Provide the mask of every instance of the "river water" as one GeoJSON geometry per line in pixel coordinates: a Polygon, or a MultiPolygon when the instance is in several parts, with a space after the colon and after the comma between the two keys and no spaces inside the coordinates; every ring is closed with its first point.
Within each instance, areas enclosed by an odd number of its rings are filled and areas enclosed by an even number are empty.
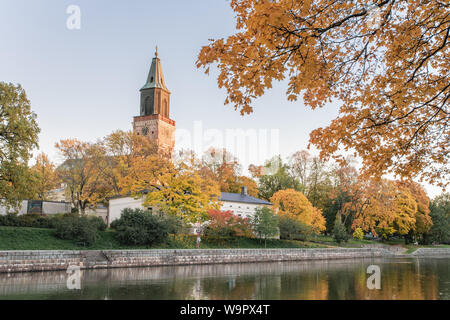
{"type": "MultiPolygon", "coordinates": [[[[450,300],[450,258],[397,258],[395,259],[368,259],[288,262],[185,266],[88,270],[81,271],[81,290],[68,290],[67,285],[68,274],[64,272],[52,272],[0,274],[0,299],[81,299],[85,300],[112,299],[132,299],[163,300],[178,299],[182,300],[245,299],[295,300],[326,299],[441,299],[450,300]],[[372,265],[379,266],[381,289],[368,289],[367,282],[373,271],[367,274],[367,268],[372,265]]],[[[376,285],[373,276],[368,282],[376,285]]]]}

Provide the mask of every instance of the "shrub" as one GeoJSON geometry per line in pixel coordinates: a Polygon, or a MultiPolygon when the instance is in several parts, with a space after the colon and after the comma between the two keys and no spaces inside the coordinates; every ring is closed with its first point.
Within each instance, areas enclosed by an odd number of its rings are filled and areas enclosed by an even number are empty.
{"type": "Polygon", "coordinates": [[[169,224],[166,219],[151,214],[151,212],[138,209],[130,209],[128,208],[123,210],[120,219],[116,220],[111,226],[117,231],[116,235],[119,242],[126,245],[153,245],[151,244],[162,242],[168,238],[169,224]]]}
{"type": "Polygon", "coordinates": [[[59,238],[69,240],[73,240],[78,243],[82,243],[89,246],[95,243],[97,239],[98,235],[98,230],[96,224],[91,221],[88,217],[81,217],[77,218],[73,217],[66,217],[61,219],[57,222],[55,235],[59,238]]]}
{"type": "MultiPolygon", "coordinates": [[[[38,214],[31,214],[19,215],[11,213],[0,217],[0,226],[19,227],[41,228],[45,228],[54,229],[57,225],[60,220],[69,217],[79,217],[79,214],[56,214],[47,216],[38,214]]],[[[105,226],[106,229],[106,223],[105,226]]]]}
{"type": "Polygon", "coordinates": [[[363,240],[364,238],[364,233],[362,229],[361,228],[357,228],[354,232],[353,234],[353,238],[359,240],[363,240]]]}
{"type": "Polygon", "coordinates": [[[337,243],[345,242],[348,241],[349,237],[349,236],[345,227],[341,220],[341,217],[338,215],[336,218],[333,230],[332,231],[333,238],[335,239],[337,243]]]}
{"type": "Polygon", "coordinates": [[[233,214],[231,211],[210,210],[208,213],[210,218],[209,223],[206,227],[204,232],[206,236],[211,237],[253,237],[251,226],[247,218],[242,218],[233,214]]]}
{"type": "Polygon", "coordinates": [[[313,234],[312,227],[307,225],[292,217],[286,215],[282,215],[279,219],[278,225],[280,233],[280,239],[298,240],[305,241],[309,235],[313,234]]]}
{"type": "Polygon", "coordinates": [[[168,233],[171,234],[181,234],[188,233],[190,229],[190,227],[186,222],[185,224],[184,220],[179,217],[172,215],[168,215],[163,218],[164,219],[165,219],[168,229],[168,233]]]}
{"type": "Polygon", "coordinates": [[[95,216],[89,216],[88,218],[90,222],[90,223],[94,225],[98,231],[105,231],[107,227],[107,225],[102,218],[95,216]]]}
{"type": "Polygon", "coordinates": [[[9,214],[4,215],[0,215],[0,226],[8,226],[6,227],[18,226],[19,222],[17,214],[7,213],[9,214]]]}
{"type": "Polygon", "coordinates": [[[43,228],[52,228],[52,225],[51,220],[49,217],[40,215],[38,214],[27,214],[25,215],[17,216],[18,226],[21,227],[43,228]]]}

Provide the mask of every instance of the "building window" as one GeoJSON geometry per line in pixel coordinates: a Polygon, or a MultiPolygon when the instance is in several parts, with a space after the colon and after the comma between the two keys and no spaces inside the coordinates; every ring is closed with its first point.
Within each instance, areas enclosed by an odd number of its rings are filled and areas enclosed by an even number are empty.
{"type": "Polygon", "coordinates": [[[164,99],[163,106],[163,116],[167,118],[169,118],[168,106],[167,99],[164,99]]]}
{"type": "Polygon", "coordinates": [[[154,114],[154,107],[151,102],[150,99],[150,97],[146,97],[145,102],[145,111],[146,115],[150,115],[154,114]]]}

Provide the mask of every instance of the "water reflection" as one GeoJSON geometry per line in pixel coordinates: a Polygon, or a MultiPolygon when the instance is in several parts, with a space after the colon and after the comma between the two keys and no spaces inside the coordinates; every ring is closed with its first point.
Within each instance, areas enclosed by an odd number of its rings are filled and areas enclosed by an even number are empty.
{"type": "Polygon", "coordinates": [[[67,273],[63,272],[8,274],[0,274],[0,299],[187,299],[191,300],[210,299],[280,299],[284,300],[295,299],[307,300],[314,299],[450,299],[450,259],[375,259],[269,263],[191,266],[90,270],[82,272],[82,290],[72,291],[66,288],[67,273]],[[371,263],[381,266],[381,290],[369,290],[366,285],[367,278],[366,269],[371,263]]]}

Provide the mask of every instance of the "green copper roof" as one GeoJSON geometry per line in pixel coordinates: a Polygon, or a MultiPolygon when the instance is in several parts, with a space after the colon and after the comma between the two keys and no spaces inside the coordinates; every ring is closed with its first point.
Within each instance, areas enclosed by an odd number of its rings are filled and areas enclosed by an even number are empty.
{"type": "Polygon", "coordinates": [[[158,56],[158,50],[156,46],[156,48],[155,57],[153,58],[152,63],[146,84],[141,88],[141,90],[153,88],[160,88],[169,91],[166,86],[164,81],[163,70],[162,72],[161,62],[158,56]]]}

